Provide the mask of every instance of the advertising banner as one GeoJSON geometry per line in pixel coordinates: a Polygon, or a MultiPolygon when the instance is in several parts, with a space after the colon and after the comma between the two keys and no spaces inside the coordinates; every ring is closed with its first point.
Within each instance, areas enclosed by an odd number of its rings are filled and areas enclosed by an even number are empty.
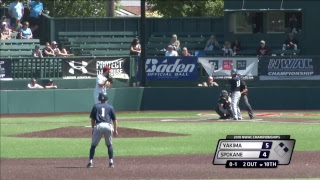
{"type": "Polygon", "coordinates": [[[146,70],[146,78],[150,80],[165,79],[197,79],[198,74],[197,65],[198,67],[197,57],[192,57],[188,56],[190,57],[151,57],[147,58],[146,63],[145,72],[146,70]]]}
{"type": "Polygon", "coordinates": [[[206,71],[208,75],[212,76],[216,79],[226,79],[230,78],[230,72],[232,69],[236,69],[243,79],[252,79],[255,77],[253,76],[258,76],[258,58],[256,57],[241,58],[239,57],[199,57],[198,59],[200,64],[201,64],[206,71]]]}
{"type": "Polygon", "coordinates": [[[260,68],[260,80],[320,80],[320,57],[261,57],[259,62],[260,68]]]}
{"type": "Polygon", "coordinates": [[[0,62],[0,80],[12,80],[12,70],[11,72],[12,60],[10,59],[1,59],[0,62]]]}
{"type": "Polygon", "coordinates": [[[119,58],[109,57],[111,58],[105,57],[107,58],[85,59],[64,59],[62,65],[62,74],[64,79],[76,79],[95,78],[98,74],[102,74],[102,71],[103,67],[108,66],[111,68],[110,74],[113,78],[117,79],[129,79],[129,74],[128,76],[129,68],[129,59],[127,58],[119,58]]]}
{"type": "Polygon", "coordinates": [[[76,59],[63,59],[62,64],[62,75],[63,79],[81,79],[92,78],[97,76],[96,69],[96,63],[95,59],[80,59],[82,60],[76,59]]]}

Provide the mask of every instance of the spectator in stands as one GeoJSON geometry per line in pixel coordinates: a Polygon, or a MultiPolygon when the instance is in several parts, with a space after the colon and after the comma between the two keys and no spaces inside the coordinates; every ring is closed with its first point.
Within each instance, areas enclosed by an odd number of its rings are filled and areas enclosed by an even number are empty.
{"type": "Polygon", "coordinates": [[[59,50],[58,45],[56,41],[53,41],[51,44],[51,46],[54,52],[55,56],[73,56],[73,54],[67,54],[69,53],[65,50],[67,49],[62,48],[60,52],[60,48],[59,50]]]}
{"type": "Polygon", "coordinates": [[[241,43],[239,39],[237,38],[235,38],[231,46],[231,47],[233,51],[234,55],[240,50],[241,50],[241,43]]]}
{"type": "Polygon", "coordinates": [[[173,34],[172,37],[171,41],[170,42],[170,43],[168,44],[173,46],[173,50],[178,51],[180,51],[180,40],[179,42],[178,38],[176,34],[173,34]]]}
{"type": "Polygon", "coordinates": [[[212,76],[208,76],[207,82],[204,82],[200,84],[198,84],[198,86],[205,87],[215,87],[219,86],[214,80],[214,79],[212,76]]]}
{"type": "Polygon", "coordinates": [[[44,49],[43,50],[43,55],[46,56],[52,57],[56,55],[55,54],[49,42],[46,42],[46,45],[44,49]]]}
{"type": "Polygon", "coordinates": [[[188,51],[187,47],[183,47],[182,50],[181,56],[192,56],[188,51]]]}
{"type": "Polygon", "coordinates": [[[234,53],[232,49],[231,48],[230,42],[226,41],[223,48],[222,47],[223,55],[224,56],[234,56],[234,53]]]}
{"type": "Polygon", "coordinates": [[[130,46],[130,55],[132,55],[139,56],[141,52],[141,46],[139,42],[139,39],[138,38],[134,38],[134,39],[130,46]]]}
{"type": "Polygon", "coordinates": [[[29,24],[26,20],[26,22],[24,22],[23,26],[20,31],[20,35],[21,39],[32,39],[33,37],[33,35],[31,29],[29,28],[29,24]]]}
{"type": "Polygon", "coordinates": [[[1,32],[0,30],[1,34],[1,40],[6,40],[11,39],[11,31],[7,26],[5,22],[3,22],[1,26],[1,32]]]}
{"type": "Polygon", "coordinates": [[[292,16],[289,20],[289,25],[291,34],[292,33],[298,33],[298,21],[295,15],[296,14],[292,14],[292,16]]]}
{"type": "Polygon", "coordinates": [[[18,1],[20,0],[15,0],[14,2],[10,3],[9,7],[8,8],[8,12],[11,17],[11,22],[15,22],[17,18],[21,19],[23,17],[24,11],[24,7],[22,3],[20,2],[18,1]]]}
{"type": "Polygon", "coordinates": [[[178,55],[177,51],[175,51],[172,45],[168,45],[167,50],[165,54],[165,56],[178,56],[178,55]]]}
{"type": "Polygon", "coordinates": [[[282,47],[283,50],[289,50],[287,49],[293,50],[297,50],[298,42],[298,40],[294,37],[294,33],[289,33],[289,38],[286,39],[283,45],[283,49],[282,47]]]}
{"type": "Polygon", "coordinates": [[[216,38],[213,34],[207,42],[204,50],[205,51],[209,51],[220,50],[221,48],[217,40],[216,39],[216,38]]]}
{"type": "Polygon", "coordinates": [[[1,19],[1,24],[5,23],[10,30],[11,28],[10,21],[9,23],[6,16],[3,16],[1,19]]]}
{"type": "Polygon", "coordinates": [[[32,53],[32,56],[36,58],[43,58],[43,55],[39,45],[36,45],[35,48],[32,53]]]}
{"type": "Polygon", "coordinates": [[[45,89],[57,89],[57,85],[53,84],[53,80],[51,79],[50,79],[45,87],[45,89]]]}
{"type": "Polygon", "coordinates": [[[266,48],[266,44],[264,40],[261,40],[260,42],[260,46],[258,47],[256,51],[257,51],[257,56],[269,56],[270,54],[270,50],[267,46],[266,48]]]}
{"type": "Polygon", "coordinates": [[[31,83],[28,84],[28,89],[44,89],[44,87],[38,84],[37,85],[37,81],[36,78],[32,78],[31,83]]]}
{"type": "Polygon", "coordinates": [[[30,11],[30,13],[29,20],[32,32],[34,33],[36,37],[38,37],[37,34],[40,23],[40,19],[42,15],[43,9],[43,3],[40,2],[40,0],[36,0],[34,1],[33,1],[28,4],[28,8],[30,11]]]}
{"type": "Polygon", "coordinates": [[[17,18],[15,24],[13,24],[13,26],[11,28],[13,32],[18,32],[18,34],[21,30],[23,26],[21,23],[19,18],[17,18]]]}

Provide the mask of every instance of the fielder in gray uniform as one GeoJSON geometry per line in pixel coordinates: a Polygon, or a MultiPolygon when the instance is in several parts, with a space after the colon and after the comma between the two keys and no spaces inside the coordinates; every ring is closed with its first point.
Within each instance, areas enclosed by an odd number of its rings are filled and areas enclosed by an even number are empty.
{"type": "Polygon", "coordinates": [[[93,160],[95,152],[95,149],[98,145],[103,135],[104,136],[105,142],[105,143],[108,149],[109,161],[109,167],[112,168],[114,167],[113,157],[112,136],[113,134],[116,135],[118,134],[117,129],[117,122],[116,117],[113,106],[106,103],[108,99],[108,98],[105,92],[99,93],[98,99],[102,103],[98,103],[93,106],[90,116],[91,120],[92,132],[92,141],[90,151],[89,163],[87,165],[88,169],[89,168],[93,167],[93,160]],[[113,121],[113,125],[112,127],[112,123],[113,121]]]}

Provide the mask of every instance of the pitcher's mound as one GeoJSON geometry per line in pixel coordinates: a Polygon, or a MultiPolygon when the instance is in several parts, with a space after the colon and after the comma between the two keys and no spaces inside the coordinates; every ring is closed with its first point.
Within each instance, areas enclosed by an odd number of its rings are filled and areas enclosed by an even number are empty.
{"type": "MultiPolygon", "coordinates": [[[[91,133],[92,129],[88,127],[63,127],[65,128],[60,128],[48,130],[34,132],[11,135],[11,137],[18,137],[39,138],[91,138],[91,133]]],[[[142,130],[138,129],[126,128],[118,127],[118,136],[114,137],[115,138],[132,138],[153,137],[158,137],[179,136],[185,136],[188,134],[183,134],[171,133],[155,131],[142,130]]]]}

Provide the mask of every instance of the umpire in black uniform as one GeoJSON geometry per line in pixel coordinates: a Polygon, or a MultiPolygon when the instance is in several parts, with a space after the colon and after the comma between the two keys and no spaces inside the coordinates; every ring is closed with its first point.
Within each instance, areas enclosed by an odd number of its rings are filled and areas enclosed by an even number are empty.
{"type": "Polygon", "coordinates": [[[247,93],[248,93],[248,89],[246,84],[245,81],[244,82],[241,78],[240,85],[240,91],[241,95],[240,100],[241,101],[243,102],[245,106],[247,111],[250,118],[250,119],[254,119],[254,115],[250,104],[248,100],[247,93]]]}

